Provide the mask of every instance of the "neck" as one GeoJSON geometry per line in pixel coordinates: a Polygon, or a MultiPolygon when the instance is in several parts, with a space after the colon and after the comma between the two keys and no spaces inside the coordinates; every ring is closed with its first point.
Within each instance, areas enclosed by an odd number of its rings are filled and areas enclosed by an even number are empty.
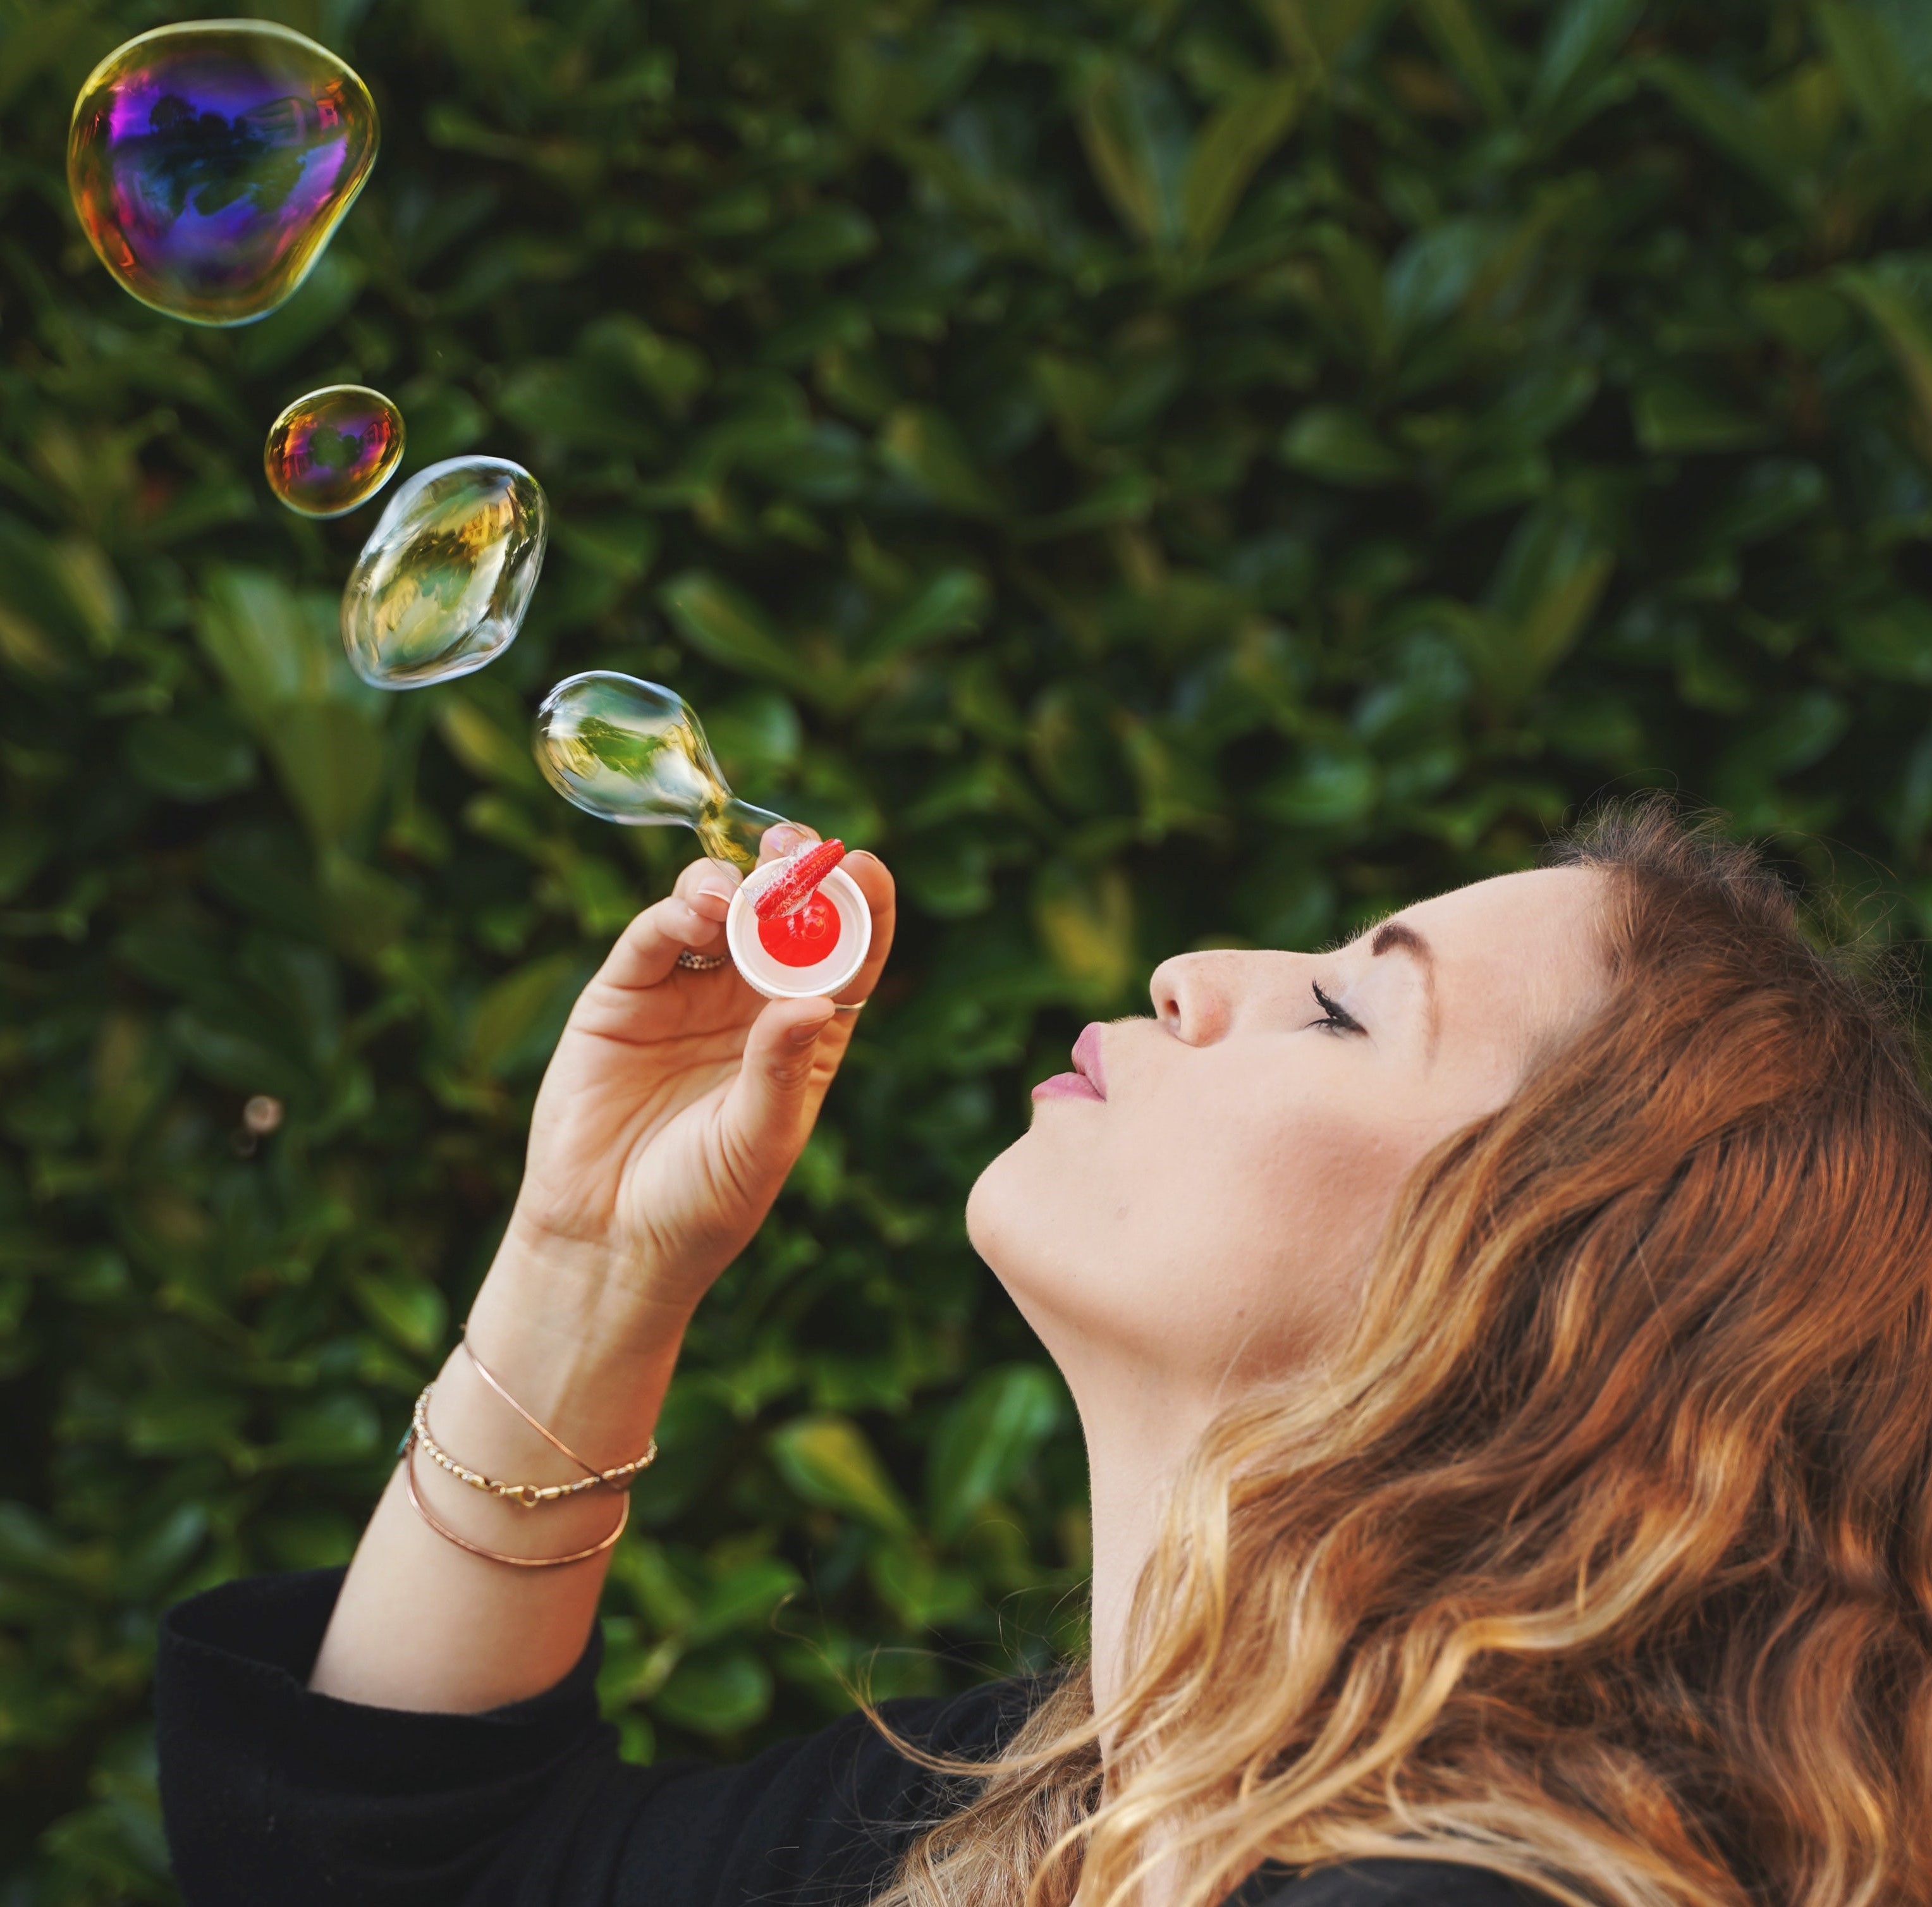
{"type": "Polygon", "coordinates": [[[1151,1374],[1125,1383],[1112,1372],[1106,1383],[1075,1387],[1088,1448],[1092,1521],[1091,1681],[1096,1711],[1104,1711],[1120,1691],[1126,1673],[1127,1627],[1135,1589],[1156,1539],[1176,1476],[1213,1413],[1210,1403],[1177,1393],[1151,1374]]]}

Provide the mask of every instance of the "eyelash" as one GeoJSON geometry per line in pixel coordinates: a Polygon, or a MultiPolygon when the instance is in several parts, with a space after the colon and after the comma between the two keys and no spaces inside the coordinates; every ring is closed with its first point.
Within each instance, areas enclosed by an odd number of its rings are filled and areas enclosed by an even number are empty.
{"type": "Polygon", "coordinates": [[[1308,1023],[1310,1027],[1322,1027],[1337,1033],[1363,1033],[1365,1030],[1359,1022],[1324,993],[1318,983],[1311,984],[1314,999],[1322,1011],[1322,1017],[1308,1023]]]}

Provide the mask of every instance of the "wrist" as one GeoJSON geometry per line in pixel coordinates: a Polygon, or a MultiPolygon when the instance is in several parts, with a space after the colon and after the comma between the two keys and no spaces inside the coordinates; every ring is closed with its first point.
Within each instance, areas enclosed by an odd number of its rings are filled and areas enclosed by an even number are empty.
{"type": "Polygon", "coordinates": [[[530,1236],[513,1223],[470,1311],[465,1330],[476,1351],[528,1410],[574,1443],[561,1423],[569,1422],[600,1448],[643,1441],[652,1428],[690,1320],[689,1308],[655,1300],[612,1269],[610,1254],[570,1241],[530,1236]]]}
{"type": "Polygon", "coordinates": [[[608,1344],[628,1356],[646,1351],[668,1339],[680,1341],[695,1307],[680,1295],[668,1296],[640,1254],[601,1239],[584,1239],[556,1232],[513,1215],[471,1310],[471,1317],[501,1318],[516,1328],[536,1325],[608,1344]]]}

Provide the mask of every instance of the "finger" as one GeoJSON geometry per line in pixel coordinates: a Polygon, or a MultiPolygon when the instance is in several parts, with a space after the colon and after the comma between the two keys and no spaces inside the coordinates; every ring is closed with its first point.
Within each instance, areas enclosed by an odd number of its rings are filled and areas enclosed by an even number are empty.
{"type": "Polygon", "coordinates": [[[707,922],[722,923],[725,918],[733,894],[743,877],[736,869],[719,861],[701,858],[691,863],[681,870],[674,885],[673,896],[687,904],[707,922]]]}
{"type": "Polygon", "coordinates": [[[790,1169],[810,1122],[808,1105],[819,1037],[836,1014],[831,1002],[823,998],[772,1002],[760,1011],[748,1033],[742,1062],[721,1107],[721,1130],[727,1164],[741,1192],[748,1199],[763,1200],[790,1169]]]}
{"type": "Polygon", "coordinates": [[[896,926],[896,886],[890,871],[878,857],[866,850],[857,850],[845,856],[840,866],[850,875],[865,897],[872,916],[872,938],[866,961],[852,981],[837,996],[840,1004],[850,1004],[867,999],[875,986],[890,953],[896,926]]]}
{"type": "Polygon", "coordinates": [[[766,830],[760,843],[760,863],[793,853],[794,850],[818,844],[820,838],[818,832],[804,824],[786,821],[776,824],[766,830]]]}
{"type": "Polygon", "coordinates": [[[629,923],[612,948],[592,983],[628,990],[658,986],[670,975],[680,953],[688,948],[703,954],[721,950],[724,941],[723,908],[714,918],[694,902],[675,893],[641,911],[629,923]]]}

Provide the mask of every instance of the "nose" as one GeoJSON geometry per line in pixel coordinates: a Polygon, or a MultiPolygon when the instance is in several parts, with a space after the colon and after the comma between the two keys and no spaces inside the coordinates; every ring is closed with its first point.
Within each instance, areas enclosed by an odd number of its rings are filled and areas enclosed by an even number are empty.
{"type": "Polygon", "coordinates": [[[1234,954],[1226,949],[1179,954],[1160,963],[1151,978],[1150,991],[1156,1018],[1163,1028],[1189,1044],[1204,1045],[1223,1035],[1232,1020],[1234,954]]]}

